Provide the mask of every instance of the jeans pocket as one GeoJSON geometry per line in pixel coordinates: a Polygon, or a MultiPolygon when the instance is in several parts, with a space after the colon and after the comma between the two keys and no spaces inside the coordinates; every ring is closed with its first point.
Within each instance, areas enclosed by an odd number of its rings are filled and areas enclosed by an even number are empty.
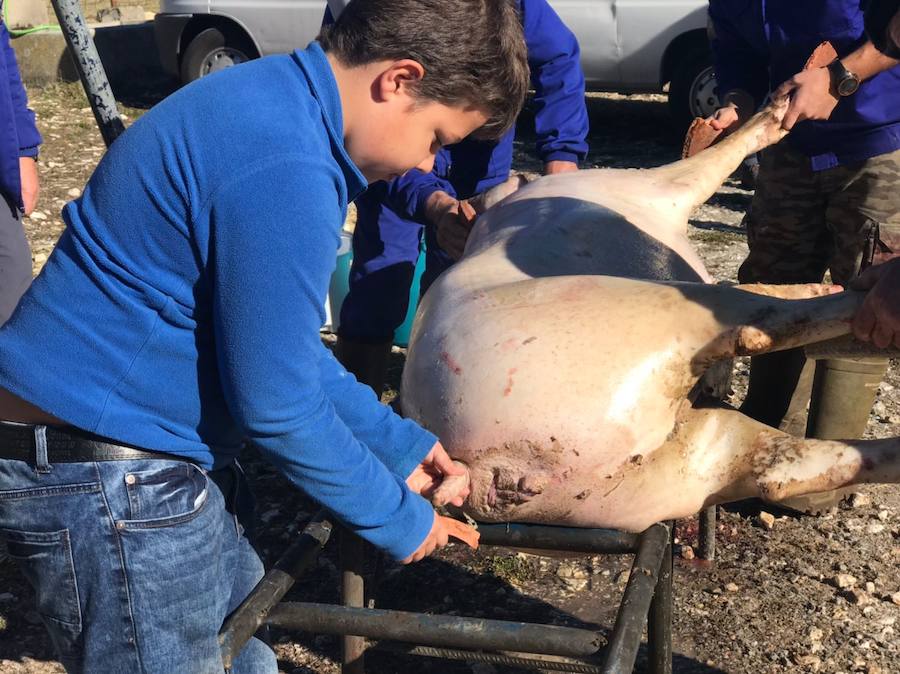
{"type": "Polygon", "coordinates": [[[34,589],[36,606],[45,623],[55,645],[62,656],[70,655],[75,652],[82,628],[82,617],[69,533],[68,529],[50,532],[34,532],[0,528],[0,538],[5,542],[8,554],[17,564],[34,589]]]}
{"type": "Polygon", "coordinates": [[[164,465],[150,470],[127,472],[124,479],[131,519],[117,522],[118,529],[146,529],[172,526],[189,521],[201,513],[209,495],[209,480],[207,474],[201,469],[193,464],[185,462],[168,462],[164,465]]]}

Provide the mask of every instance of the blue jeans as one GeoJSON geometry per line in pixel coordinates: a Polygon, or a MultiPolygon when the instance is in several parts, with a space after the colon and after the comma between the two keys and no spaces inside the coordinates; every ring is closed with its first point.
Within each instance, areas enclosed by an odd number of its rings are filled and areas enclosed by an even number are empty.
{"type": "MultiPolygon", "coordinates": [[[[252,500],[241,468],[235,464],[209,473],[192,464],[174,460],[138,460],[48,464],[39,458],[35,466],[21,461],[0,459],[0,537],[35,591],[37,608],[49,632],[60,660],[69,672],[157,673],[162,674],[223,672],[217,634],[226,616],[246,597],[264,573],[262,562],[250,544],[244,528],[252,514],[252,500]]],[[[256,637],[244,647],[231,672],[237,673],[277,673],[275,653],[256,637]]]]}

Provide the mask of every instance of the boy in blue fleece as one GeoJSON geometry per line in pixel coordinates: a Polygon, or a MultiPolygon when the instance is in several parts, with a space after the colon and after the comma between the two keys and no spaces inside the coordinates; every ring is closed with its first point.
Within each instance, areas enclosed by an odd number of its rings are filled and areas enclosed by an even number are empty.
{"type": "MultiPolygon", "coordinates": [[[[401,560],[416,561],[447,542],[447,531],[422,496],[455,470],[434,435],[392,413],[340,366],[319,341],[325,296],[348,202],[370,183],[417,167],[428,172],[441,145],[470,135],[495,138],[512,126],[529,82],[520,22],[509,0],[368,0],[350,4],[338,21],[304,51],[263,59],[202,79],[157,105],[116,142],[98,166],[81,197],[64,208],[68,227],[44,269],[0,334],[0,418],[13,422],[0,425],[0,534],[36,590],[38,608],[69,671],[201,672],[222,670],[216,636],[225,617],[245,598],[264,571],[244,532],[247,487],[235,458],[246,437],[292,481],[361,536],[401,560]]],[[[254,639],[236,661],[234,672],[276,672],[272,651],[254,639]]]]}

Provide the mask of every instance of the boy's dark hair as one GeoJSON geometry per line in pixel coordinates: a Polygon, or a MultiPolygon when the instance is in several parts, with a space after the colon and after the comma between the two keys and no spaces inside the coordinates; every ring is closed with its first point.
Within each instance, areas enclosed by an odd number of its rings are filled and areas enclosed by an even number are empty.
{"type": "Polygon", "coordinates": [[[347,66],[354,67],[381,60],[413,59],[424,67],[425,75],[412,91],[420,99],[452,106],[470,105],[486,110],[490,119],[472,135],[482,139],[498,139],[512,126],[522,106],[529,82],[527,54],[521,21],[514,0],[352,0],[332,25],[323,27],[319,39],[321,46],[347,66]]]}

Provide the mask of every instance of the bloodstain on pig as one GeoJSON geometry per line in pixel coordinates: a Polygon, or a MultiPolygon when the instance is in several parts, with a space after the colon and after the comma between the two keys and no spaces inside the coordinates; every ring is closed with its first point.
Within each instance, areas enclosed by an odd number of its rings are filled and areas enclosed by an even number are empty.
{"type": "Polygon", "coordinates": [[[511,393],[513,386],[513,375],[517,372],[517,368],[510,368],[507,373],[507,384],[502,395],[507,398],[511,393]]]}
{"type": "Polygon", "coordinates": [[[462,375],[463,370],[459,363],[455,361],[449,353],[445,351],[443,351],[440,356],[441,360],[447,365],[448,369],[456,375],[462,375]]]}

